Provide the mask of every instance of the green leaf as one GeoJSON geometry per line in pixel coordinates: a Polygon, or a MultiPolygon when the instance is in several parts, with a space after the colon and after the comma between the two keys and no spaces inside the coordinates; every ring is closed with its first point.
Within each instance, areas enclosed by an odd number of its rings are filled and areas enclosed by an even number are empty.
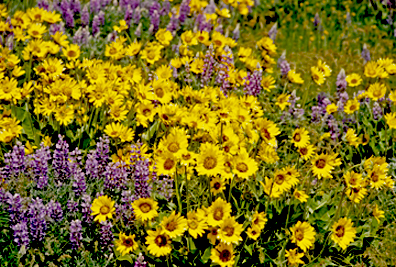
{"type": "Polygon", "coordinates": [[[122,261],[127,261],[131,263],[132,264],[133,264],[133,260],[131,256],[129,255],[131,254],[127,254],[123,256],[120,256],[116,259],[122,261]]]}
{"type": "Polygon", "coordinates": [[[252,256],[252,250],[251,246],[247,246],[245,243],[244,247],[248,253],[252,256]]]}
{"type": "Polygon", "coordinates": [[[210,258],[211,254],[211,249],[209,246],[205,251],[203,256],[202,256],[201,260],[203,263],[207,263],[210,258]]]}

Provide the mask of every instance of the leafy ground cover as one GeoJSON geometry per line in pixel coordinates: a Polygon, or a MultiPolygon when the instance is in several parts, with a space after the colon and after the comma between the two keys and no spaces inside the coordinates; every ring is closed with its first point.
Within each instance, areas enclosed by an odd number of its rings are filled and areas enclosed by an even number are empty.
{"type": "Polygon", "coordinates": [[[392,1],[260,1],[242,0],[202,1],[76,0],[26,1],[0,3],[1,50],[0,55],[0,141],[2,162],[0,169],[0,256],[1,266],[248,266],[395,266],[396,236],[395,210],[396,138],[395,38],[394,5],[392,1]]]}

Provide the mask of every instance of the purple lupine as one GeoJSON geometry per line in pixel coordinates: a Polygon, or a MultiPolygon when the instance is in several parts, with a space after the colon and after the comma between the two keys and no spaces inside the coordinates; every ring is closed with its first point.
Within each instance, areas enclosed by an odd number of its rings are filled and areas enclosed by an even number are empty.
{"type": "Polygon", "coordinates": [[[56,32],[60,32],[64,34],[65,34],[66,31],[64,26],[64,22],[62,22],[55,24],[51,24],[49,29],[49,33],[50,35],[54,35],[56,32]]]}
{"type": "Polygon", "coordinates": [[[88,153],[87,158],[85,166],[86,171],[86,175],[92,179],[99,179],[103,178],[103,173],[105,169],[105,168],[110,161],[110,157],[109,155],[110,151],[109,146],[110,141],[108,136],[104,136],[99,138],[99,142],[97,142],[95,150],[91,150],[89,154],[88,153]]]}
{"type": "Polygon", "coordinates": [[[294,120],[295,119],[298,119],[302,117],[304,115],[305,111],[304,109],[298,107],[300,106],[295,104],[299,99],[300,101],[300,97],[297,97],[296,92],[296,90],[293,90],[288,100],[288,101],[290,104],[289,109],[287,114],[292,116],[294,120]]]}
{"type": "Polygon", "coordinates": [[[80,0],[70,0],[70,7],[73,11],[73,12],[77,14],[80,13],[81,13],[81,4],[80,0]]]}
{"type": "Polygon", "coordinates": [[[274,43],[276,38],[277,32],[277,21],[271,28],[269,32],[268,33],[270,39],[273,40],[274,43]]]}
{"type": "Polygon", "coordinates": [[[101,5],[100,0],[91,0],[90,3],[90,9],[91,13],[96,14],[100,11],[101,7],[101,5]]]}
{"type": "Polygon", "coordinates": [[[8,205],[8,211],[10,215],[10,220],[11,224],[14,224],[18,222],[22,219],[23,215],[22,204],[22,197],[17,193],[13,195],[9,192],[6,192],[5,195],[5,203],[9,204],[8,205]]]}
{"type": "Polygon", "coordinates": [[[101,25],[100,20],[98,15],[96,15],[93,17],[92,28],[92,34],[95,38],[96,37],[100,35],[100,27],[101,25]]]}
{"type": "Polygon", "coordinates": [[[69,147],[68,143],[64,140],[63,141],[63,136],[59,135],[59,140],[56,145],[56,148],[53,154],[53,159],[52,164],[55,182],[58,186],[61,186],[64,182],[69,180],[70,174],[71,174],[69,166],[69,147]]]}
{"type": "Polygon", "coordinates": [[[173,196],[173,183],[174,181],[172,177],[169,177],[163,176],[161,180],[158,179],[156,183],[158,184],[157,193],[162,196],[166,198],[169,201],[173,196]]]}
{"type": "Polygon", "coordinates": [[[135,8],[133,12],[132,17],[134,24],[138,25],[140,23],[141,15],[142,17],[141,12],[141,8],[137,7],[138,8],[135,8]]]}
{"type": "Polygon", "coordinates": [[[217,7],[214,1],[215,0],[210,0],[208,5],[205,7],[204,12],[206,14],[212,14],[216,12],[216,9],[217,7]]]}
{"type": "Polygon", "coordinates": [[[319,26],[321,22],[318,12],[317,14],[316,12],[313,23],[315,28],[319,26]]]}
{"type": "Polygon", "coordinates": [[[311,109],[312,113],[311,111],[311,121],[314,123],[318,123],[320,122],[321,114],[321,108],[318,106],[312,106],[311,109]]]}
{"type": "Polygon", "coordinates": [[[130,190],[123,190],[121,193],[121,203],[118,208],[119,212],[117,213],[123,220],[126,225],[129,225],[129,223],[131,219],[133,214],[132,211],[133,210],[132,207],[131,203],[136,200],[135,195],[131,193],[133,192],[130,190]]]}
{"type": "Polygon", "coordinates": [[[73,10],[69,8],[70,9],[67,9],[64,15],[64,19],[66,23],[66,27],[70,28],[74,28],[75,24],[74,18],[74,14],[73,10]]]}
{"type": "Polygon", "coordinates": [[[262,78],[262,68],[261,68],[258,63],[257,69],[258,67],[258,70],[254,70],[253,73],[248,73],[247,80],[248,82],[245,83],[244,88],[244,93],[247,95],[251,95],[255,96],[259,95],[262,90],[261,82],[262,78]]]}
{"type": "Polygon", "coordinates": [[[281,75],[284,77],[286,77],[291,68],[290,69],[290,64],[286,61],[288,60],[284,60],[278,65],[280,65],[281,75]]]}
{"type": "Polygon", "coordinates": [[[179,28],[179,21],[175,10],[172,10],[172,15],[168,24],[166,28],[169,31],[174,35],[174,34],[179,28]]]}
{"type": "Polygon", "coordinates": [[[156,9],[150,17],[150,22],[151,24],[149,28],[149,32],[153,34],[155,34],[158,30],[160,22],[160,16],[158,11],[156,9]]]}
{"type": "Polygon", "coordinates": [[[150,178],[149,161],[148,159],[140,159],[135,163],[134,168],[135,190],[136,199],[137,198],[146,198],[150,197],[152,188],[151,187],[148,182],[150,178]]]}
{"type": "Polygon", "coordinates": [[[202,79],[201,86],[203,87],[207,85],[212,78],[212,74],[214,69],[215,60],[214,57],[214,49],[212,44],[211,44],[206,52],[205,56],[204,61],[202,76],[201,81],[202,79]]]}
{"type": "Polygon", "coordinates": [[[83,9],[82,8],[81,17],[81,22],[82,26],[88,26],[90,21],[90,14],[88,9],[88,5],[85,5],[83,9]]]}
{"type": "Polygon", "coordinates": [[[234,41],[235,39],[236,43],[240,37],[240,25],[238,22],[235,28],[232,33],[232,37],[234,41]]]}
{"type": "Polygon", "coordinates": [[[349,96],[347,92],[345,91],[343,92],[342,92],[338,95],[339,97],[339,99],[337,103],[338,109],[342,111],[344,110],[344,105],[345,105],[349,98],[349,96]]]}
{"type": "Polygon", "coordinates": [[[341,135],[340,132],[337,121],[334,117],[333,115],[329,115],[327,119],[327,124],[329,128],[329,132],[331,136],[331,138],[335,141],[339,139],[341,135]]]}
{"type": "Polygon", "coordinates": [[[87,27],[80,27],[75,33],[73,37],[73,42],[74,44],[78,44],[80,46],[84,45],[88,45],[90,35],[89,28],[87,27]]]}
{"type": "Polygon", "coordinates": [[[102,11],[101,10],[98,14],[98,18],[101,26],[103,26],[105,23],[105,13],[102,11]]]}
{"type": "Polygon", "coordinates": [[[70,6],[70,2],[68,1],[63,0],[63,2],[62,0],[59,4],[59,9],[56,11],[59,11],[62,15],[64,17],[66,16],[67,10],[71,8],[70,6]]]}
{"type": "Polygon", "coordinates": [[[180,24],[183,25],[188,16],[190,12],[190,7],[189,5],[191,0],[183,0],[181,4],[180,3],[179,16],[178,16],[180,24]]]}
{"type": "Polygon", "coordinates": [[[4,154],[4,160],[5,166],[0,169],[0,173],[1,177],[5,178],[20,177],[18,176],[25,173],[26,167],[25,152],[25,148],[22,144],[21,142],[17,141],[16,145],[13,148],[13,150],[4,154]]]}
{"type": "Polygon", "coordinates": [[[38,198],[34,199],[32,199],[32,202],[28,205],[27,215],[30,226],[30,234],[32,241],[42,241],[44,238],[46,234],[47,227],[47,223],[45,219],[46,211],[45,213],[46,208],[44,204],[43,203],[42,199],[38,198]]]}
{"type": "Polygon", "coordinates": [[[73,190],[77,197],[78,196],[79,196],[86,192],[86,185],[85,174],[81,168],[76,164],[73,164],[71,168],[72,170],[73,182],[72,186],[73,190]]]}
{"type": "Polygon", "coordinates": [[[49,5],[48,0],[38,0],[37,2],[37,6],[42,9],[49,11],[49,5]]]}
{"type": "Polygon", "coordinates": [[[124,20],[125,20],[127,25],[129,26],[131,25],[132,17],[133,19],[134,10],[135,9],[133,9],[129,6],[123,8],[125,9],[124,20]]]}
{"type": "Polygon", "coordinates": [[[161,8],[160,14],[161,16],[165,16],[168,15],[169,11],[170,13],[170,8],[171,6],[169,0],[165,0],[163,3],[162,10],[161,8]]]}
{"type": "Polygon", "coordinates": [[[67,203],[67,207],[69,215],[74,216],[78,210],[78,203],[73,199],[69,199],[67,203]]]}
{"type": "Polygon", "coordinates": [[[52,219],[56,222],[59,222],[63,220],[63,211],[60,203],[56,201],[52,200],[46,204],[46,216],[50,217],[52,219]]]}
{"type": "Polygon", "coordinates": [[[151,16],[155,13],[153,12],[158,12],[158,14],[161,8],[161,6],[159,2],[153,1],[152,4],[149,9],[149,16],[151,16]]]}
{"type": "Polygon", "coordinates": [[[28,225],[26,221],[22,221],[18,223],[11,226],[11,229],[15,232],[13,233],[14,237],[14,242],[20,247],[25,246],[26,250],[29,246],[30,241],[29,236],[29,234],[28,225]]]}
{"type": "Polygon", "coordinates": [[[125,164],[124,162],[117,162],[115,163],[111,163],[106,166],[104,173],[105,180],[104,183],[104,187],[109,190],[119,189],[123,189],[126,185],[129,173],[128,169],[125,164]]]}
{"type": "Polygon", "coordinates": [[[111,251],[113,246],[113,242],[114,236],[112,230],[113,225],[112,224],[110,221],[103,221],[99,224],[101,224],[100,234],[101,236],[99,242],[100,248],[101,246],[102,251],[111,251]]]}
{"type": "Polygon", "coordinates": [[[70,236],[69,241],[70,239],[71,245],[73,250],[77,250],[81,245],[82,237],[82,226],[81,221],[77,219],[78,220],[75,220],[71,221],[70,226],[70,236]]]}
{"type": "Polygon", "coordinates": [[[337,91],[344,90],[347,88],[347,84],[345,70],[343,69],[342,68],[337,76],[336,87],[337,85],[337,91]]]}
{"type": "Polygon", "coordinates": [[[374,102],[373,107],[373,116],[374,120],[378,120],[382,118],[383,114],[383,110],[381,106],[380,106],[378,102],[374,102]]]}
{"type": "Polygon", "coordinates": [[[134,267],[147,267],[147,262],[144,261],[144,257],[142,253],[139,253],[139,255],[136,260],[134,264],[134,267]]]}
{"type": "Polygon", "coordinates": [[[220,87],[221,92],[226,96],[228,96],[229,91],[231,88],[231,86],[228,80],[229,76],[229,64],[232,63],[232,54],[231,50],[227,47],[223,50],[228,54],[226,55],[222,54],[220,62],[216,67],[218,70],[218,74],[216,77],[215,81],[220,87]]]}
{"type": "Polygon", "coordinates": [[[386,20],[389,25],[393,25],[393,20],[391,15],[389,14],[386,20]]]}
{"type": "Polygon", "coordinates": [[[44,146],[44,143],[41,143],[41,148],[36,150],[35,153],[27,156],[27,163],[30,175],[36,183],[38,189],[42,189],[48,185],[48,164],[51,159],[51,154],[50,150],[48,146],[44,146]]]}
{"type": "Polygon", "coordinates": [[[84,194],[81,199],[81,204],[80,202],[82,217],[85,222],[90,223],[93,221],[93,217],[91,215],[92,211],[91,208],[91,204],[92,200],[90,195],[86,194],[84,194]]]}
{"type": "Polygon", "coordinates": [[[364,44],[363,47],[361,54],[362,58],[364,59],[364,63],[366,63],[371,60],[370,51],[368,49],[366,44],[364,44]]]}

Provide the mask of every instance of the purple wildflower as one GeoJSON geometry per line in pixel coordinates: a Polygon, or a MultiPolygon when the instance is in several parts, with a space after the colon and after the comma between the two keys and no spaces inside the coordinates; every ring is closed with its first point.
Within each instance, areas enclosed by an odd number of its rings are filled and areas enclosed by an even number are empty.
{"type": "Polygon", "coordinates": [[[100,27],[101,25],[100,20],[98,15],[95,15],[93,19],[92,26],[92,35],[96,37],[99,36],[100,32],[100,27]]]}
{"type": "Polygon", "coordinates": [[[111,251],[111,250],[113,246],[113,240],[114,238],[112,230],[113,225],[112,224],[110,221],[105,221],[100,223],[101,225],[100,235],[101,235],[99,242],[102,251],[111,251]]]}
{"type": "Polygon", "coordinates": [[[65,34],[66,31],[64,26],[64,22],[61,22],[57,24],[51,24],[49,29],[49,33],[50,35],[54,35],[56,32],[60,32],[64,34],[65,34]]]}
{"type": "Polygon", "coordinates": [[[105,179],[104,184],[105,188],[109,190],[113,190],[117,188],[121,189],[125,187],[129,173],[128,169],[125,164],[125,163],[118,162],[116,163],[111,163],[105,168],[104,175],[105,179]]]}
{"type": "Polygon", "coordinates": [[[202,81],[201,86],[203,87],[207,85],[208,85],[209,81],[211,80],[214,66],[215,62],[214,56],[214,52],[213,45],[211,44],[206,52],[205,56],[204,61],[202,76],[202,81]]]}
{"type": "Polygon", "coordinates": [[[68,8],[64,14],[64,18],[66,23],[66,27],[70,28],[74,28],[75,24],[74,18],[74,14],[73,10],[69,8],[69,10],[68,8]]]}
{"type": "Polygon", "coordinates": [[[151,26],[150,24],[149,32],[154,34],[155,33],[157,32],[159,27],[160,21],[160,16],[158,11],[157,10],[153,10],[155,11],[150,16],[150,20],[151,26]]]}
{"type": "Polygon", "coordinates": [[[81,208],[81,212],[83,217],[83,220],[88,223],[91,223],[93,219],[93,218],[91,215],[91,205],[92,199],[91,201],[91,196],[87,194],[84,194],[81,199],[81,205],[80,203],[81,208]]]}
{"type": "Polygon", "coordinates": [[[248,82],[245,83],[244,88],[245,94],[250,95],[257,96],[262,90],[261,82],[262,78],[262,69],[258,64],[257,68],[259,69],[254,71],[253,73],[248,73],[247,80],[248,82]]]}
{"type": "Polygon", "coordinates": [[[36,150],[34,154],[30,155],[27,156],[28,163],[28,167],[31,177],[36,181],[38,189],[42,189],[48,185],[48,163],[51,159],[51,154],[50,150],[48,146],[44,146],[44,143],[41,143],[41,148],[36,150]]]}
{"type": "Polygon", "coordinates": [[[18,194],[17,193],[13,195],[9,192],[6,192],[5,195],[5,201],[8,205],[8,211],[10,215],[10,220],[11,224],[14,224],[21,220],[23,216],[21,215],[23,214],[22,207],[22,197],[18,194]]]}
{"type": "Polygon", "coordinates": [[[25,155],[25,148],[22,144],[21,142],[17,141],[16,145],[13,148],[13,150],[4,154],[4,160],[5,166],[0,169],[0,175],[4,178],[11,178],[15,177],[15,178],[19,177],[19,175],[23,174],[26,168],[25,155]]]}
{"type": "Polygon", "coordinates": [[[161,17],[162,16],[164,16],[168,15],[171,6],[169,0],[165,0],[163,3],[163,6],[160,12],[161,17]]]}
{"type": "Polygon", "coordinates": [[[329,128],[329,132],[331,136],[331,137],[334,141],[338,140],[340,136],[340,132],[337,121],[334,117],[333,115],[329,115],[327,120],[327,124],[329,128]]]}
{"type": "Polygon", "coordinates": [[[101,7],[101,5],[100,0],[91,0],[90,3],[90,9],[91,13],[96,14],[100,11],[101,7]]]}
{"type": "Polygon", "coordinates": [[[139,253],[139,255],[136,260],[134,264],[134,267],[147,267],[147,262],[144,261],[144,257],[142,253],[139,253]]]}
{"type": "Polygon", "coordinates": [[[283,60],[280,64],[281,75],[284,77],[286,77],[291,68],[290,69],[290,64],[285,60],[283,60]]]}
{"type": "Polygon", "coordinates": [[[383,110],[379,104],[378,102],[374,102],[373,107],[373,116],[374,120],[378,120],[382,118],[383,114],[383,110]]]}
{"type": "Polygon", "coordinates": [[[78,210],[78,203],[73,199],[69,199],[67,203],[67,207],[69,215],[74,216],[78,210]]]}
{"type": "Polygon", "coordinates": [[[99,142],[96,144],[96,148],[95,150],[91,150],[87,157],[86,163],[85,167],[87,176],[88,176],[92,179],[99,179],[103,178],[103,175],[105,168],[110,161],[109,151],[109,145],[110,141],[108,136],[104,136],[99,138],[99,142]]]}
{"type": "Polygon", "coordinates": [[[85,174],[81,168],[75,163],[74,163],[71,168],[71,172],[73,177],[73,183],[72,188],[73,186],[73,191],[75,192],[76,196],[79,196],[86,192],[86,185],[85,174]]]}
{"type": "Polygon", "coordinates": [[[172,17],[171,17],[169,22],[166,28],[167,28],[167,30],[171,32],[172,34],[176,33],[174,32],[179,29],[179,21],[177,17],[176,12],[175,10],[172,10],[172,17]]]}
{"type": "Polygon", "coordinates": [[[70,173],[69,162],[69,146],[67,142],[63,140],[63,136],[59,135],[59,140],[56,145],[56,148],[53,154],[53,158],[52,165],[54,174],[54,178],[57,185],[59,186],[69,179],[71,172],[70,173]]]}
{"type": "Polygon", "coordinates": [[[316,12],[313,23],[315,28],[319,26],[321,22],[318,12],[317,14],[316,12]]]}
{"type": "Polygon", "coordinates": [[[28,226],[26,221],[23,221],[11,226],[11,228],[14,232],[14,242],[20,247],[25,246],[26,250],[29,246],[30,241],[29,236],[28,226]]]}
{"type": "Polygon", "coordinates": [[[232,33],[233,36],[232,37],[235,41],[239,41],[238,40],[240,37],[240,25],[238,22],[235,28],[232,33]]]}
{"type": "Polygon", "coordinates": [[[232,63],[232,54],[231,50],[227,47],[223,50],[228,54],[226,55],[222,54],[221,56],[221,60],[219,64],[217,64],[218,74],[216,77],[215,82],[220,85],[220,89],[222,93],[226,96],[227,96],[230,89],[230,84],[228,80],[229,76],[228,71],[229,73],[229,64],[232,63]]]}
{"type": "Polygon", "coordinates": [[[179,18],[178,16],[180,23],[181,24],[183,25],[188,16],[190,12],[190,7],[189,5],[191,0],[183,0],[181,4],[180,3],[179,18]]]}
{"type": "Polygon", "coordinates": [[[363,47],[361,54],[362,58],[364,59],[364,63],[365,63],[371,60],[370,53],[370,51],[368,49],[366,44],[364,44],[363,47]]]}
{"type": "Polygon", "coordinates": [[[46,215],[51,218],[56,222],[60,222],[63,218],[63,211],[60,203],[56,201],[52,200],[46,204],[46,215]]]}
{"type": "Polygon", "coordinates": [[[348,100],[349,98],[349,96],[347,92],[346,91],[339,94],[339,99],[337,103],[338,109],[342,111],[344,110],[344,106],[348,100]]]}
{"type": "Polygon", "coordinates": [[[347,84],[345,70],[343,69],[342,68],[337,76],[336,87],[337,85],[337,91],[344,90],[347,88],[347,84]]]}
{"type": "Polygon", "coordinates": [[[269,32],[268,31],[269,38],[273,40],[275,42],[276,37],[277,33],[277,23],[275,23],[271,28],[269,32]]]}
{"type": "Polygon", "coordinates": [[[42,9],[49,11],[49,5],[48,0],[38,0],[37,2],[37,6],[42,9]]]}
{"type": "Polygon", "coordinates": [[[78,220],[75,220],[71,221],[70,228],[70,240],[73,251],[74,250],[78,249],[81,245],[82,235],[82,226],[81,221],[77,219],[78,220]]]}
{"type": "Polygon", "coordinates": [[[32,199],[32,201],[29,205],[27,213],[27,217],[29,218],[30,228],[30,235],[32,239],[32,241],[42,241],[44,238],[46,234],[47,227],[47,223],[45,219],[46,212],[46,208],[44,204],[43,203],[42,199],[38,198],[34,199],[32,199]]]}
{"type": "Polygon", "coordinates": [[[90,21],[90,14],[88,9],[88,5],[85,5],[83,9],[82,8],[81,17],[81,22],[82,26],[88,26],[90,21]]]}

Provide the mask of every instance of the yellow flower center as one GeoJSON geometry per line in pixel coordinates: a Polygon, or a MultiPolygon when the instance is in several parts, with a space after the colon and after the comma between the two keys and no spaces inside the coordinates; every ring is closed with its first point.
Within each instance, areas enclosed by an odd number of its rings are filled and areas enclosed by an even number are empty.
{"type": "Polygon", "coordinates": [[[340,238],[344,236],[345,230],[344,226],[340,225],[338,227],[337,225],[336,232],[335,230],[337,237],[338,237],[340,238]]]}
{"type": "Polygon", "coordinates": [[[239,163],[236,165],[236,169],[240,172],[244,173],[248,171],[248,167],[247,164],[246,164],[242,162],[243,163],[239,163]]]}
{"type": "Polygon", "coordinates": [[[275,179],[276,183],[280,185],[285,181],[285,176],[281,174],[280,174],[276,176],[275,179]]]}
{"type": "Polygon", "coordinates": [[[167,158],[164,164],[164,169],[168,170],[172,169],[175,164],[174,160],[168,158],[168,160],[167,158]]]}
{"type": "Polygon", "coordinates": [[[158,97],[162,98],[164,96],[164,92],[162,88],[157,88],[156,90],[155,88],[155,93],[158,97]]]}
{"type": "Polygon", "coordinates": [[[221,251],[219,257],[222,262],[228,262],[231,258],[232,255],[229,250],[225,249],[226,250],[221,251]]]}
{"type": "Polygon", "coordinates": [[[218,221],[222,220],[223,216],[223,212],[222,208],[218,208],[214,211],[213,218],[217,221],[218,221]]]}
{"type": "Polygon", "coordinates": [[[47,70],[47,71],[51,73],[55,73],[57,69],[56,66],[52,65],[50,65],[47,70]]]}
{"type": "Polygon", "coordinates": [[[198,226],[197,222],[194,220],[190,221],[189,221],[188,225],[190,229],[196,229],[198,226]]]}
{"type": "Polygon", "coordinates": [[[300,142],[301,140],[301,135],[298,133],[296,133],[293,138],[295,142],[300,142]]]}
{"type": "Polygon", "coordinates": [[[218,182],[214,183],[214,187],[213,185],[214,189],[219,190],[221,188],[221,184],[218,182]]]}
{"type": "Polygon", "coordinates": [[[303,240],[304,236],[304,234],[302,230],[301,229],[297,229],[295,232],[295,236],[298,241],[299,241],[303,240]]]}
{"type": "Polygon", "coordinates": [[[100,209],[100,213],[104,215],[109,213],[110,212],[110,208],[107,206],[102,206],[100,209]]]}
{"type": "Polygon", "coordinates": [[[167,240],[165,236],[161,235],[160,235],[156,237],[155,242],[157,246],[162,247],[167,245],[167,240]]]}
{"type": "Polygon", "coordinates": [[[315,164],[317,168],[323,169],[326,165],[326,161],[324,159],[321,159],[317,160],[315,164]]]}
{"type": "Polygon", "coordinates": [[[144,213],[148,213],[152,209],[150,204],[146,203],[142,203],[139,207],[142,212],[144,213]]]}
{"type": "Polygon", "coordinates": [[[234,228],[230,226],[228,226],[224,228],[224,232],[226,233],[226,236],[231,237],[234,233],[234,228]]]}
{"type": "Polygon", "coordinates": [[[77,55],[76,51],[71,50],[67,52],[68,57],[72,57],[71,58],[78,56],[77,55]]]}
{"type": "Polygon", "coordinates": [[[165,228],[169,231],[171,232],[177,229],[177,223],[174,221],[170,222],[166,225],[166,226],[165,228]]]}
{"type": "Polygon", "coordinates": [[[142,112],[145,117],[146,115],[146,117],[150,115],[151,114],[151,110],[149,109],[144,109],[142,112]]]}
{"type": "Polygon", "coordinates": [[[134,244],[133,240],[129,238],[127,238],[123,241],[123,245],[127,247],[132,247],[134,244]]]}
{"type": "Polygon", "coordinates": [[[209,170],[215,168],[217,164],[217,162],[216,158],[212,157],[206,157],[204,161],[204,165],[203,163],[204,168],[209,170]]]}
{"type": "Polygon", "coordinates": [[[308,149],[306,148],[302,148],[301,147],[300,152],[302,155],[307,155],[308,151],[308,149]]]}
{"type": "Polygon", "coordinates": [[[113,55],[117,53],[117,49],[113,47],[109,49],[109,54],[113,55]]]}
{"type": "Polygon", "coordinates": [[[168,145],[168,150],[173,153],[176,153],[179,149],[179,145],[177,143],[173,142],[168,145]]]}

